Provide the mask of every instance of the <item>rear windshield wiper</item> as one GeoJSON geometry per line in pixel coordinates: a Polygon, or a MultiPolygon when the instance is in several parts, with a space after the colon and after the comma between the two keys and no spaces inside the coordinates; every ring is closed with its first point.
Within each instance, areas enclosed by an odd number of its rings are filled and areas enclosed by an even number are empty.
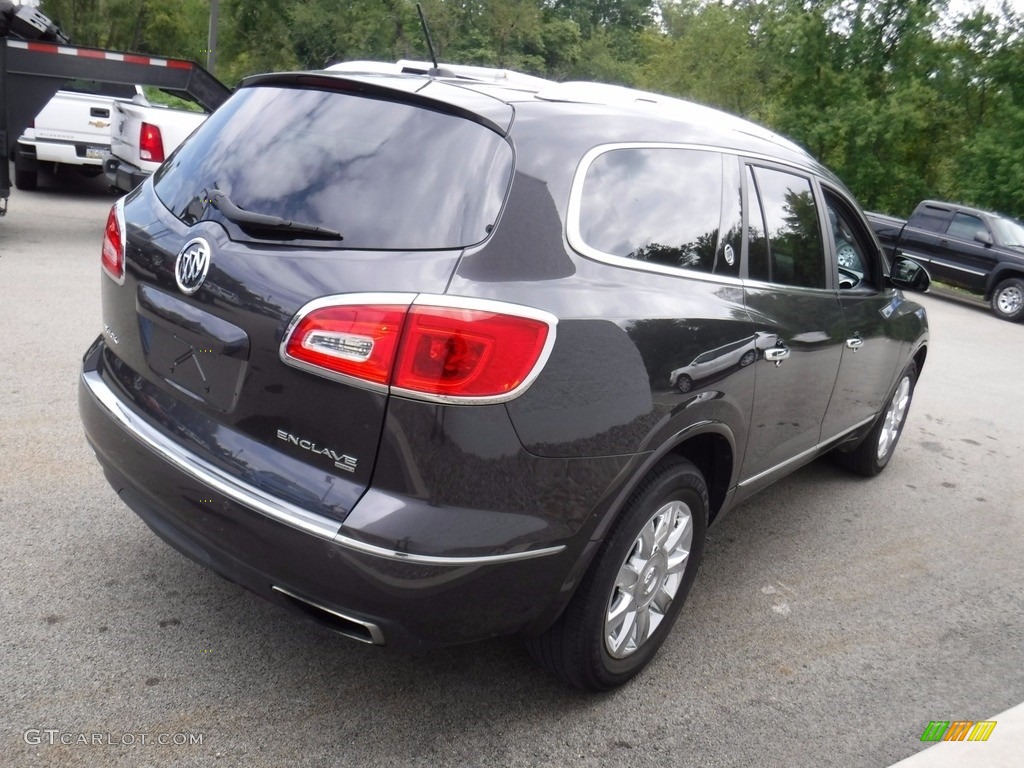
{"type": "Polygon", "coordinates": [[[336,230],[312,224],[287,220],[280,217],[248,211],[239,207],[222,191],[215,189],[205,195],[209,202],[221,212],[225,217],[241,226],[263,231],[286,233],[308,237],[343,240],[342,234],[336,230]]]}

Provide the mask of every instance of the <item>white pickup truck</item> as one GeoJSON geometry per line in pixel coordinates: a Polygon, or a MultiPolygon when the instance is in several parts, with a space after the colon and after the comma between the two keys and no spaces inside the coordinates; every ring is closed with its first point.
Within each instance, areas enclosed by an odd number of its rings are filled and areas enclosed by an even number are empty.
{"type": "Polygon", "coordinates": [[[15,186],[23,190],[35,189],[38,182],[38,170],[43,167],[49,167],[58,172],[62,166],[72,166],[85,175],[97,175],[103,171],[103,163],[109,152],[111,141],[111,114],[116,105],[129,103],[133,99],[147,103],[140,87],[83,80],[70,81],[51,98],[18,139],[15,154],[15,186]]]}
{"type": "Polygon", "coordinates": [[[118,102],[113,105],[112,120],[110,128],[110,153],[103,166],[109,182],[123,191],[130,191],[156,170],[169,154],[207,118],[207,113],[172,108],[160,105],[135,101],[131,103],[118,102]]]}

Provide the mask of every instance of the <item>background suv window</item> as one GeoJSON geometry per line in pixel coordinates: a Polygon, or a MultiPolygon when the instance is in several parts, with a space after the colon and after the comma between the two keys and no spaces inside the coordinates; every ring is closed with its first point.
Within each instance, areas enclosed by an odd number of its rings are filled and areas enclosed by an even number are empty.
{"type": "Polygon", "coordinates": [[[713,152],[685,149],[647,147],[612,149],[596,157],[588,168],[583,184],[579,221],[580,237],[585,245],[602,253],[657,265],[737,276],[739,271],[740,198],[739,167],[736,159],[713,152]]]}
{"type": "Polygon", "coordinates": [[[956,212],[946,231],[946,234],[965,240],[972,241],[979,230],[983,231],[987,231],[981,219],[978,217],[960,212],[956,212]]]}
{"type": "Polygon", "coordinates": [[[757,167],[748,169],[748,179],[751,213],[748,232],[749,274],[752,278],[780,284],[812,288],[825,288],[824,254],[817,207],[809,178],[777,170],[757,167]]]}

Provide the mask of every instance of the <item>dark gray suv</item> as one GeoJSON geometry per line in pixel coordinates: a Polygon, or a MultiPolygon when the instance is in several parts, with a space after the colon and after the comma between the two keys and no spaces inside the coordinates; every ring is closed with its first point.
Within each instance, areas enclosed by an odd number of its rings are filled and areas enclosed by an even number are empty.
{"type": "Polygon", "coordinates": [[[573,685],[598,690],[628,681],[653,657],[677,618],[697,571],[708,525],[770,483],[826,452],[865,476],[881,472],[893,454],[927,350],[926,313],[899,290],[927,288],[927,276],[910,260],[887,263],[858,205],[839,181],[798,147],[758,126],[693,104],[612,86],[544,81],[476,70],[426,72],[376,65],[252,77],[152,177],[111,209],[102,250],[103,331],[84,356],[79,407],[89,441],[120,499],[170,545],[239,584],[363,642],[414,649],[520,632],[540,662],[573,685]]]}

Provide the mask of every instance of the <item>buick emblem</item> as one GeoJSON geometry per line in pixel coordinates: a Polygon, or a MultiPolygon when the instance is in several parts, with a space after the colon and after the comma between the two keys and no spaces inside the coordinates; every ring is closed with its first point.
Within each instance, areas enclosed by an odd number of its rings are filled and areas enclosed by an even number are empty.
{"type": "Polygon", "coordinates": [[[211,251],[209,243],[203,238],[198,237],[191,240],[182,248],[177,257],[175,265],[175,276],[177,285],[182,292],[188,295],[195,293],[201,286],[206,278],[210,263],[211,251]]]}

